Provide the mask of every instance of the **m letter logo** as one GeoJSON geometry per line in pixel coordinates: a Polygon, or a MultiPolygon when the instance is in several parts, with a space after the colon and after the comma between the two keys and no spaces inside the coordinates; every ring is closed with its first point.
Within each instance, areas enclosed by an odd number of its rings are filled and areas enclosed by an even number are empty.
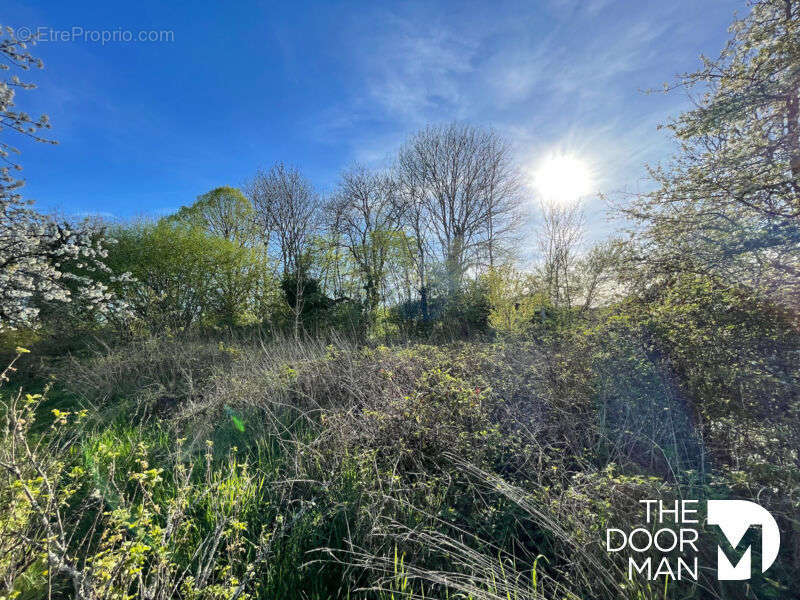
{"type": "MultiPolygon", "coordinates": [[[[780,543],[780,533],[776,522],[769,512],[757,504],[741,500],[708,500],[708,523],[719,526],[723,533],[734,549],[738,546],[748,529],[754,525],[761,525],[762,545],[761,573],[765,572],[773,563],[778,555],[780,543]]],[[[721,547],[718,546],[718,580],[745,580],[751,577],[751,546],[748,547],[736,565],[731,564],[721,547]]]]}

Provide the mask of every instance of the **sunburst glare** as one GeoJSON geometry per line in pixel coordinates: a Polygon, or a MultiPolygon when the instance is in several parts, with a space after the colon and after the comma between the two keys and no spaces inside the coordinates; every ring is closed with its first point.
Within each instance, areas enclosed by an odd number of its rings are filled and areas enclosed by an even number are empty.
{"type": "Polygon", "coordinates": [[[594,191],[594,179],[592,170],[588,163],[575,155],[566,153],[551,153],[537,163],[533,171],[533,185],[546,203],[571,204],[594,191]]]}

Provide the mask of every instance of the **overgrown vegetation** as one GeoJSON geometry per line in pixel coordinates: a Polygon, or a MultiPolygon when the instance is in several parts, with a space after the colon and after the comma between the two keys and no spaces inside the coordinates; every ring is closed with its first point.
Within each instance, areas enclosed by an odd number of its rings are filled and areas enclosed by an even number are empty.
{"type": "MultiPolygon", "coordinates": [[[[763,0],[733,30],[734,39],[721,58],[683,82],[709,84],[706,100],[672,126],[686,146],[674,167],[653,172],[660,188],[625,205],[641,227],[633,237],[585,248],[579,208],[545,205],[539,227],[540,262],[525,270],[513,259],[521,196],[506,144],[494,133],[463,125],[426,128],[401,148],[396,169],[378,174],[357,166],[346,171],[333,197],[324,200],[298,169],[279,164],[256,175],[243,191],[221,186],[157,223],[60,225],[22,205],[17,186],[3,171],[0,232],[1,334],[8,367],[0,376],[3,428],[0,440],[0,598],[152,599],[327,598],[617,599],[794,598],[800,583],[800,327],[792,291],[797,284],[798,182],[798,5],[788,0],[763,0]],[[641,499],[748,499],[766,508],[777,520],[783,540],[776,564],[746,582],[720,581],[709,567],[690,579],[629,577],[626,555],[605,551],[605,529],[642,526],[641,499]],[[761,168],[748,171],[747,152],[761,168]]],[[[34,66],[35,61],[9,31],[0,48],[11,65],[34,66]]],[[[715,566],[719,529],[702,522],[701,564],[715,566]]],[[[14,94],[0,94],[0,111],[22,131],[27,120],[10,109],[14,94]]]]}

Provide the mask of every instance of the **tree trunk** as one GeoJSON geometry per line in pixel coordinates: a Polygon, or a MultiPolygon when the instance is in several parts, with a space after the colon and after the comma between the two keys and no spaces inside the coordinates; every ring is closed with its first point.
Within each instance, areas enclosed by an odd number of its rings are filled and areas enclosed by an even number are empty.
{"type": "Polygon", "coordinates": [[[421,310],[423,321],[425,322],[429,321],[428,294],[428,288],[424,285],[421,286],[419,291],[420,293],[421,310]]]}

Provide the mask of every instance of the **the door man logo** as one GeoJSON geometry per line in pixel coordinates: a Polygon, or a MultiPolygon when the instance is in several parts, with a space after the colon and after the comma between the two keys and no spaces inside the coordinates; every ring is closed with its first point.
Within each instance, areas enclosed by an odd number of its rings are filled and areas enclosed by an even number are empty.
{"type": "MultiPolygon", "coordinates": [[[[770,513],[758,504],[741,500],[710,500],[707,507],[708,523],[719,527],[733,548],[737,548],[748,529],[756,524],[761,526],[762,545],[761,572],[765,572],[774,562],[778,555],[780,543],[780,533],[776,522],[770,513]]],[[[736,565],[730,562],[722,548],[717,546],[718,564],[718,580],[748,580],[751,575],[751,549],[749,545],[736,565]]]]}
{"type": "MultiPolygon", "coordinates": [[[[699,536],[697,513],[698,500],[685,500],[669,502],[658,500],[640,500],[646,506],[645,515],[647,527],[638,527],[628,532],[614,528],[606,529],[606,549],[610,552],[629,551],[628,564],[628,578],[633,579],[635,572],[651,581],[661,577],[680,580],[685,578],[697,580],[699,550],[697,544],[699,536]]],[[[722,546],[717,546],[717,579],[722,580],[746,580],[751,577],[752,561],[752,549],[750,545],[742,550],[744,536],[751,527],[761,526],[761,573],[765,572],[777,559],[780,543],[780,533],[776,522],[770,513],[758,504],[742,500],[709,500],[707,504],[707,524],[718,526],[737,556],[735,564],[731,562],[722,546]]]]}

